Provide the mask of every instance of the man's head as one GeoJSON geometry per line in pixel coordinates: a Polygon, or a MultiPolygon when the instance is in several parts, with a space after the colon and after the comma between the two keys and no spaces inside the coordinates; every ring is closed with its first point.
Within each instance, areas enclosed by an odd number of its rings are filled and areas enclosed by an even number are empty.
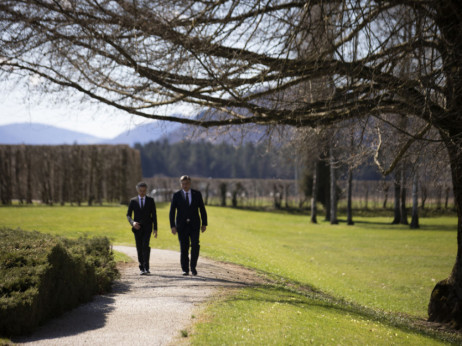
{"type": "Polygon", "coordinates": [[[187,175],[183,175],[180,179],[181,186],[184,191],[188,192],[190,190],[191,186],[191,178],[187,175]]]}
{"type": "Polygon", "coordinates": [[[141,197],[145,197],[146,195],[147,188],[147,184],[144,182],[139,182],[136,186],[137,191],[138,193],[141,197]]]}

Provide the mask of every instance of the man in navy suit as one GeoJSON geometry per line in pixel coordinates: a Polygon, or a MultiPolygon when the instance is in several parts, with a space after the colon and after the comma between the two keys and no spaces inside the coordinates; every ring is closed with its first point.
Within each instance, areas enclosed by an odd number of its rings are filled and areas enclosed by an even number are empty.
{"type": "Polygon", "coordinates": [[[154,235],[157,239],[157,225],[156,206],[153,198],[146,196],[147,184],[143,182],[139,182],[136,187],[138,195],[130,200],[127,213],[127,218],[132,228],[135,238],[139,264],[140,271],[140,275],[145,275],[150,274],[149,266],[150,252],[151,248],[149,246],[152,231],[154,235]],[[132,220],[132,215],[134,212],[134,217],[132,220]]]}
{"type": "Polygon", "coordinates": [[[207,225],[207,215],[201,193],[199,191],[191,189],[191,178],[185,175],[180,178],[182,189],[174,193],[171,203],[170,212],[169,216],[171,229],[173,235],[178,234],[180,244],[181,256],[180,258],[183,275],[189,275],[190,268],[192,275],[197,275],[196,267],[199,255],[200,248],[199,241],[200,230],[205,233],[207,225]],[[190,264],[188,253],[191,245],[191,259],[190,264]]]}

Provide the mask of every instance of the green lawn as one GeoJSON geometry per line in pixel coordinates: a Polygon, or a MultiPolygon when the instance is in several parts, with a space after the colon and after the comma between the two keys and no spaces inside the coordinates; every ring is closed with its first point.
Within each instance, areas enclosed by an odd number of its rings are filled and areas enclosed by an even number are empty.
{"type": "Polygon", "coordinates": [[[383,218],[357,218],[355,226],[347,226],[343,223],[335,226],[325,223],[314,225],[310,224],[307,217],[224,209],[210,209],[210,225],[220,225],[220,229],[216,229],[212,226],[208,235],[202,238],[203,252],[212,257],[245,265],[306,285],[311,285],[327,293],[350,300],[369,307],[404,313],[420,317],[426,317],[427,304],[432,290],[436,282],[446,277],[450,272],[456,256],[456,218],[438,218],[422,220],[422,229],[417,231],[404,226],[390,226],[391,219],[383,218]]]}
{"type": "Polygon", "coordinates": [[[365,316],[362,313],[318,299],[291,292],[279,287],[257,287],[244,289],[232,296],[212,303],[201,316],[192,333],[192,345],[304,345],[308,344],[325,345],[436,345],[444,343],[427,335],[391,324],[382,322],[380,318],[376,319],[365,316]]]}
{"type": "MultiPolygon", "coordinates": [[[[412,317],[425,318],[430,294],[436,282],[446,277],[450,272],[456,256],[456,219],[452,217],[421,219],[422,229],[412,230],[405,226],[390,226],[390,218],[355,218],[356,225],[347,227],[345,223],[334,226],[324,223],[313,225],[308,222],[308,216],[239,210],[227,208],[208,207],[209,228],[201,238],[201,253],[212,258],[242,264],[268,274],[282,283],[287,282],[293,287],[314,287],[338,300],[342,298],[364,308],[395,314],[405,314],[412,317]]],[[[115,244],[134,245],[133,235],[125,218],[125,207],[119,206],[87,207],[48,207],[44,206],[22,207],[0,207],[0,226],[17,227],[75,237],[86,235],[107,235],[115,244]]],[[[178,240],[170,234],[168,222],[168,205],[158,205],[159,239],[151,241],[151,246],[178,250],[178,240]]],[[[304,321],[311,312],[303,308],[297,320],[304,321]]],[[[264,290],[251,296],[262,294],[272,296],[275,292],[264,290]]],[[[228,305],[221,302],[216,306],[210,307],[211,311],[228,305]]],[[[334,337],[335,342],[324,339],[325,343],[346,343],[334,337]]],[[[267,308],[267,302],[257,300],[257,305],[267,308]]],[[[197,329],[216,323],[214,318],[211,323],[200,324],[197,329]]],[[[347,330],[354,330],[351,325],[342,323],[347,330]]],[[[289,344],[302,343],[304,337],[289,344]]],[[[294,310],[291,305],[284,308],[288,311],[294,310]]],[[[391,341],[383,336],[383,343],[391,341]]],[[[297,299],[309,299],[300,295],[297,299]]],[[[337,333],[345,333],[341,327],[337,333]]],[[[272,317],[277,317],[279,313],[274,312],[272,317]]],[[[310,306],[309,300],[304,306],[310,306]]],[[[335,314],[344,314],[335,310],[335,314]]]]}

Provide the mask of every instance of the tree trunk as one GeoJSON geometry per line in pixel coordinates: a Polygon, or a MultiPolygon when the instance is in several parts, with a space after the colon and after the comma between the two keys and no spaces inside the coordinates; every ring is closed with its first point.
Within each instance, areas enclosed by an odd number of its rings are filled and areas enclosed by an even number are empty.
{"type": "Polygon", "coordinates": [[[331,219],[331,208],[330,189],[330,185],[326,185],[324,189],[325,201],[326,212],[325,215],[325,221],[330,221],[331,219]]]}
{"type": "Polygon", "coordinates": [[[235,208],[237,207],[237,190],[234,190],[232,193],[232,207],[235,208]]]}
{"type": "Polygon", "coordinates": [[[415,229],[420,228],[419,224],[418,207],[418,174],[416,170],[414,173],[413,179],[412,190],[412,202],[413,200],[412,209],[412,217],[410,227],[411,229],[415,229]]]}
{"type": "Polygon", "coordinates": [[[448,209],[448,204],[449,198],[450,188],[448,187],[446,187],[445,192],[445,209],[448,209]]]}
{"type": "Polygon", "coordinates": [[[436,209],[439,210],[441,209],[442,190],[442,186],[438,185],[437,187],[436,194],[436,209]]]}
{"type": "Polygon", "coordinates": [[[336,180],[335,163],[333,150],[333,146],[331,145],[329,150],[330,154],[330,206],[331,204],[330,211],[330,223],[333,224],[338,224],[337,215],[337,209],[336,186],[336,180]]]}
{"type": "Polygon", "coordinates": [[[312,192],[311,205],[311,217],[310,219],[311,223],[317,223],[317,201],[318,187],[319,183],[318,180],[319,166],[319,162],[320,161],[316,160],[314,165],[313,180],[312,192]]]}
{"type": "Polygon", "coordinates": [[[273,184],[273,207],[276,209],[281,209],[281,195],[280,188],[277,184],[273,184]]]}
{"type": "Polygon", "coordinates": [[[384,192],[384,198],[383,205],[383,209],[386,209],[387,208],[388,196],[389,189],[389,185],[387,185],[389,184],[385,185],[383,190],[384,192]]]}
{"type": "Polygon", "coordinates": [[[400,177],[400,173],[396,171],[395,175],[394,188],[394,220],[393,218],[392,224],[399,224],[400,220],[401,211],[400,206],[400,194],[401,188],[400,177]]]}
{"type": "Polygon", "coordinates": [[[421,183],[420,185],[421,187],[421,209],[423,210],[425,207],[425,205],[427,197],[427,191],[428,191],[426,186],[421,183]]]}
{"type": "Polygon", "coordinates": [[[438,5],[436,18],[441,30],[443,39],[452,44],[451,49],[442,54],[445,74],[447,78],[446,87],[446,106],[449,111],[440,122],[445,126],[440,133],[448,150],[451,168],[455,204],[458,217],[457,240],[457,252],[455,264],[449,278],[437,283],[431,294],[428,310],[430,321],[445,322],[458,329],[462,328],[462,141],[460,135],[462,131],[462,79],[462,35],[460,28],[460,15],[462,8],[460,1],[440,1],[438,5]]]}
{"type": "Polygon", "coordinates": [[[462,156],[461,143],[458,144],[446,143],[450,158],[453,184],[454,198],[458,217],[457,234],[457,251],[456,260],[451,273],[448,278],[437,283],[432,292],[428,308],[429,320],[433,322],[447,323],[452,327],[459,329],[462,327],[462,156]]]}
{"type": "Polygon", "coordinates": [[[406,201],[406,185],[405,172],[404,168],[402,169],[401,170],[401,189],[400,193],[401,201],[400,224],[406,225],[410,224],[408,222],[407,216],[406,201]]]}
{"type": "Polygon", "coordinates": [[[354,225],[352,213],[352,187],[353,175],[352,170],[350,167],[348,171],[347,190],[347,224],[350,225],[354,225]]]}
{"type": "Polygon", "coordinates": [[[221,204],[222,207],[226,206],[227,187],[227,184],[224,182],[223,181],[220,185],[221,204]]]}

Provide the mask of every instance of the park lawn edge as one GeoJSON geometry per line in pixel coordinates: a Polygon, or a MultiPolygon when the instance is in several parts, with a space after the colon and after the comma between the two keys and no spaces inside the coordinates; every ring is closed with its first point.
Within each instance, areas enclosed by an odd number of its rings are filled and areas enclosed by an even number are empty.
{"type": "MultiPolygon", "coordinates": [[[[196,339],[201,338],[201,330],[207,324],[213,323],[213,318],[209,312],[215,309],[219,311],[223,307],[223,303],[231,301],[243,292],[254,289],[261,289],[270,291],[275,290],[280,290],[289,294],[293,294],[298,296],[324,304],[327,308],[343,310],[349,315],[352,314],[374,323],[376,322],[382,325],[386,328],[394,329],[398,329],[406,333],[419,335],[423,337],[428,337],[440,342],[454,344],[462,344],[462,334],[457,331],[446,329],[439,324],[427,322],[425,320],[403,314],[396,314],[377,309],[376,310],[362,306],[353,302],[349,302],[343,299],[330,296],[318,290],[314,290],[310,287],[283,279],[281,282],[270,282],[266,284],[257,284],[239,288],[222,288],[207,302],[197,308],[192,316],[192,324],[187,330],[187,335],[179,335],[178,340],[181,345],[181,340],[188,340],[188,344],[201,344],[202,340],[196,343],[196,339]]],[[[258,270],[257,275],[266,275],[258,270]]],[[[231,330],[233,325],[227,325],[231,330]]],[[[266,279],[271,280],[267,274],[266,279]]],[[[275,320],[279,316],[274,316],[275,320]]]]}

